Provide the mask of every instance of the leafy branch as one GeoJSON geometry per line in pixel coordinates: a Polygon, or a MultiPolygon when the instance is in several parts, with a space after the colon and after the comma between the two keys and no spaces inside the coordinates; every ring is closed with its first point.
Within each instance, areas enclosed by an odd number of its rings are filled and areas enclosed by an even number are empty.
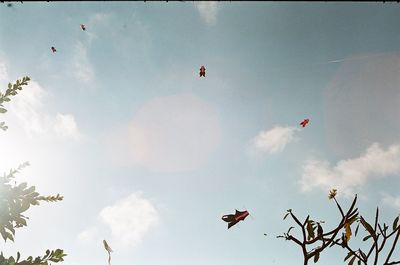
{"type": "Polygon", "coordinates": [[[19,228],[27,225],[28,217],[21,214],[29,209],[31,205],[39,205],[40,201],[53,202],[63,200],[63,196],[58,195],[54,196],[42,196],[37,192],[35,190],[35,186],[28,187],[26,182],[17,185],[17,183],[11,184],[10,182],[15,178],[15,174],[30,164],[26,162],[15,169],[11,169],[9,173],[0,178],[0,233],[5,241],[9,240],[14,241],[15,232],[15,228],[19,228]]]}
{"type": "Polygon", "coordinates": [[[322,221],[318,222],[311,220],[309,215],[302,223],[294,214],[290,208],[284,218],[290,216],[301,229],[302,233],[302,239],[297,238],[290,234],[290,230],[295,227],[290,227],[288,231],[282,235],[277,237],[292,241],[301,247],[304,259],[304,264],[306,265],[311,258],[313,258],[314,263],[318,262],[320,255],[327,247],[338,246],[345,248],[348,252],[343,261],[349,260],[348,265],[353,265],[356,259],[359,265],[363,264],[366,265],[372,260],[372,265],[378,265],[379,256],[389,238],[395,235],[395,238],[383,264],[388,265],[400,264],[400,261],[390,261],[394,250],[399,238],[400,234],[399,216],[393,221],[392,232],[388,233],[388,227],[384,222],[383,227],[378,223],[379,215],[379,208],[376,209],[374,227],[367,222],[363,216],[359,216],[358,210],[355,206],[357,199],[357,194],[351,205],[345,214],[341,206],[336,199],[336,190],[332,190],[329,195],[329,199],[333,199],[341,215],[341,219],[336,227],[328,232],[325,232],[321,225],[322,221]],[[364,242],[372,238],[372,244],[368,251],[363,251],[359,248],[356,250],[349,245],[349,241],[353,234],[351,227],[354,223],[358,223],[355,230],[354,236],[357,236],[360,224],[363,226],[368,233],[363,239],[364,242]],[[314,243],[318,245],[310,250],[306,248],[314,243]],[[339,237],[339,232],[342,231],[340,238],[339,237]]]}
{"type": "MultiPolygon", "coordinates": [[[[18,90],[22,90],[22,86],[29,84],[26,82],[30,81],[30,77],[26,76],[21,79],[18,79],[15,84],[13,84],[9,83],[6,91],[4,94],[0,92],[0,113],[4,113],[8,111],[5,109],[3,103],[11,101],[10,97],[18,94],[18,90]]],[[[0,129],[4,130],[4,131],[8,129],[8,126],[5,125],[5,122],[0,122],[0,129]]]]}
{"type": "Polygon", "coordinates": [[[12,257],[6,258],[4,256],[2,252],[0,255],[0,265],[49,265],[49,262],[54,262],[56,263],[64,261],[64,257],[66,256],[61,249],[58,249],[54,251],[47,250],[46,253],[43,257],[39,256],[34,259],[31,255],[26,260],[20,261],[19,261],[21,256],[19,252],[17,252],[17,258],[12,257]]]}

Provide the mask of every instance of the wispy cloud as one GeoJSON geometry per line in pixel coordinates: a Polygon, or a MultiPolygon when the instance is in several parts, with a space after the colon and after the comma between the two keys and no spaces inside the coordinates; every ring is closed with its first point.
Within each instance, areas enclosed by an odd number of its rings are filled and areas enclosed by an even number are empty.
{"type": "Polygon", "coordinates": [[[89,60],[88,56],[87,49],[82,42],[78,42],[75,47],[75,52],[73,60],[74,66],[74,73],[76,77],[77,78],[81,81],[86,82],[93,80],[94,74],[93,66],[92,65],[89,60]]]}
{"type": "Polygon", "coordinates": [[[386,193],[383,193],[382,199],[382,203],[391,207],[398,209],[400,209],[400,196],[393,196],[386,193]]]}
{"type": "Polygon", "coordinates": [[[194,3],[201,17],[206,23],[210,25],[214,25],[217,21],[218,9],[218,3],[214,1],[199,1],[194,3]]]}
{"type": "Polygon", "coordinates": [[[256,151],[271,153],[271,154],[275,153],[282,152],[287,145],[291,142],[297,139],[295,136],[295,132],[301,130],[295,127],[286,127],[277,126],[267,131],[261,131],[253,140],[253,146],[256,151]]]}
{"type": "Polygon", "coordinates": [[[108,21],[112,16],[112,13],[101,12],[97,12],[97,13],[92,14],[89,19],[89,24],[92,25],[98,23],[104,23],[108,21]]]}
{"type": "Polygon", "coordinates": [[[80,137],[80,133],[74,116],[70,114],[63,114],[57,113],[55,120],[54,129],[57,134],[62,137],[78,139],[80,137]]]}
{"type": "Polygon", "coordinates": [[[7,71],[6,66],[5,64],[0,62],[0,82],[8,81],[8,75],[7,71]]]}
{"type": "Polygon", "coordinates": [[[22,89],[16,97],[13,98],[13,101],[9,108],[9,115],[15,116],[15,122],[21,126],[28,135],[28,136],[39,135],[53,136],[61,138],[69,138],[78,139],[80,134],[74,116],[70,114],[64,114],[58,113],[53,115],[48,112],[44,104],[49,94],[35,81],[31,80],[27,86],[22,89]]]}
{"type": "MultiPolygon", "coordinates": [[[[104,208],[100,211],[99,216],[100,221],[111,231],[111,241],[116,248],[120,248],[133,247],[142,242],[147,233],[153,228],[157,226],[160,222],[160,217],[156,208],[148,199],[144,198],[142,192],[135,192],[111,205],[104,208]]],[[[82,242],[90,242],[102,238],[100,226],[97,224],[96,226],[88,228],[79,234],[78,239],[82,242]]]]}
{"type": "Polygon", "coordinates": [[[85,38],[83,42],[79,41],[75,44],[74,50],[74,54],[72,58],[72,70],[73,74],[76,78],[82,82],[88,83],[93,80],[95,74],[93,66],[89,59],[88,52],[94,40],[98,39],[98,32],[105,28],[110,30],[109,22],[113,15],[112,13],[97,12],[99,13],[94,13],[89,16],[87,23],[82,21],[86,26],[86,30],[83,34],[85,38]]]}
{"type": "MultiPolygon", "coordinates": [[[[218,112],[212,105],[201,99],[193,95],[178,95],[156,98],[149,101],[140,108],[135,115],[127,130],[127,135],[119,138],[125,139],[121,144],[124,153],[117,157],[129,157],[129,164],[133,162],[152,171],[164,171],[173,172],[191,170],[195,169],[204,164],[209,158],[213,151],[217,148],[220,141],[221,130],[219,122],[218,112]]],[[[115,159],[116,145],[112,146],[115,159]]]]}
{"type": "Polygon", "coordinates": [[[102,30],[101,29],[105,27],[110,30],[110,20],[113,16],[112,13],[98,12],[90,15],[88,20],[87,23],[83,23],[85,24],[87,28],[85,32],[86,40],[86,44],[90,46],[94,40],[98,38],[98,37],[97,33],[102,30]]]}
{"type": "Polygon", "coordinates": [[[83,243],[100,242],[101,238],[99,229],[97,228],[99,227],[90,227],[78,234],[78,240],[83,243]]]}
{"type": "Polygon", "coordinates": [[[368,148],[364,154],[356,158],[340,161],[333,167],[331,167],[329,161],[309,160],[305,163],[302,177],[300,183],[302,191],[310,191],[317,188],[321,189],[325,192],[332,188],[336,188],[346,195],[351,197],[354,193],[354,189],[365,185],[368,181],[387,176],[400,173],[400,145],[392,145],[386,150],[382,149],[376,142],[368,148]]]}

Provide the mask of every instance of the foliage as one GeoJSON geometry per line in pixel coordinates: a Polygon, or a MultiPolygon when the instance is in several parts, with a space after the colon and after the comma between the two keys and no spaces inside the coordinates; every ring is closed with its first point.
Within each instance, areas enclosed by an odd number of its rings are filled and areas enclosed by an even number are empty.
{"type": "MultiPolygon", "coordinates": [[[[30,218],[22,214],[32,206],[39,205],[41,201],[54,202],[63,200],[63,196],[58,195],[54,196],[42,196],[37,192],[35,190],[35,186],[30,186],[29,188],[26,182],[17,185],[16,181],[12,184],[16,173],[17,173],[30,164],[25,162],[16,169],[12,169],[8,174],[4,174],[0,179],[0,232],[1,236],[6,243],[9,240],[14,241],[15,233],[15,229],[27,226],[27,221],[30,218]]],[[[62,249],[51,250],[47,250],[45,255],[34,258],[30,256],[25,260],[20,260],[21,256],[20,252],[17,252],[16,258],[11,256],[6,258],[1,251],[0,258],[0,265],[49,265],[51,261],[55,263],[62,262],[65,255],[62,249]]],[[[4,113],[7,111],[2,104],[10,101],[10,97],[18,94],[18,90],[22,90],[22,86],[27,84],[30,78],[26,76],[21,79],[17,80],[15,84],[8,83],[8,88],[4,94],[0,92],[0,113],[4,113]]],[[[0,122],[0,129],[4,130],[4,131],[8,129],[4,122],[0,122]]]]}
{"type": "MultiPolygon", "coordinates": [[[[22,90],[22,86],[28,84],[27,82],[31,79],[27,76],[20,79],[18,79],[15,84],[13,84],[9,83],[6,91],[4,94],[0,92],[0,113],[4,113],[8,110],[4,108],[3,103],[8,102],[12,99],[9,98],[18,94],[18,90],[22,90]]],[[[4,131],[8,129],[8,126],[5,125],[5,122],[0,122],[0,129],[4,130],[4,131]]]]}
{"type": "Polygon", "coordinates": [[[9,174],[4,174],[4,176],[0,178],[0,234],[5,241],[9,240],[14,241],[15,232],[15,228],[25,227],[29,218],[22,214],[29,209],[31,205],[39,205],[40,200],[50,202],[59,201],[64,198],[58,194],[55,196],[42,196],[37,192],[35,190],[35,186],[28,187],[26,181],[16,186],[16,181],[13,186],[10,182],[15,178],[15,174],[30,164],[26,162],[16,169],[10,170],[9,174]]]}
{"type": "MultiPolygon", "coordinates": [[[[25,167],[29,165],[29,163],[25,162],[16,169],[12,169],[9,173],[0,178],[0,233],[5,242],[8,240],[14,241],[15,233],[16,228],[27,226],[27,221],[29,218],[22,214],[32,206],[40,204],[40,201],[53,202],[63,200],[63,196],[58,195],[54,196],[42,196],[37,192],[35,190],[35,186],[28,187],[26,182],[17,185],[17,183],[11,184],[12,180],[15,178],[15,174],[25,167]]],[[[17,258],[11,257],[6,259],[1,252],[0,259],[0,265],[47,265],[49,261],[54,262],[58,262],[63,261],[63,257],[66,256],[60,248],[54,251],[47,250],[46,255],[34,259],[30,256],[26,260],[20,261],[20,252],[17,253],[17,258]]]]}
{"type": "Polygon", "coordinates": [[[292,241],[302,248],[304,265],[308,264],[309,259],[313,259],[314,263],[318,262],[321,253],[329,247],[336,246],[340,246],[348,251],[344,259],[345,263],[348,259],[348,265],[353,265],[356,260],[358,265],[362,264],[367,265],[370,260],[370,264],[377,265],[380,255],[389,238],[395,235],[392,245],[384,260],[383,265],[400,264],[400,261],[390,261],[400,234],[399,215],[394,219],[391,233],[387,232],[389,227],[384,223],[383,226],[378,222],[379,212],[378,207],[376,210],[374,226],[367,222],[363,216],[359,216],[358,210],[355,206],[357,201],[357,194],[347,212],[345,213],[335,197],[338,191],[331,190],[329,195],[329,199],[333,199],[341,215],[341,219],[336,227],[328,232],[324,232],[322,225],[323,221],[317,222],[311,220],[309,215],[302,223],[294,214],[290,208],[284,218],[290,216],[301,229],[302,237],[301,239],[294,237],[289,231],[296,227],[290,227],[288,231],[277,238],[283,238],[287,240],[292,241]],[[354,236],[357,236],[360,223],[368,234],[363,238],[363,242],[372,239],[370,248],[366,251],[362,251],[360,247],[356,250],[351,247],[349,243],[352,236],[352,225],[357,223],[354,236]],[[308,247],[315,245],[317,246],[308,251],[308,247]],[[339,236],[339,231],[342,234],[339,236]]]}
{"type": "Polygon", "coordinates": [[[17,258],[11,257],[10,256],[7,260],[3,255],[3,253],[0,254],[0,265],[47,265],[52,264],[48,262],[53,262],[57,263],[63,261],[63,257],[66,256],[61,249],[58,249],[54,251],[47,250],[45,255],[42,257],[39,256],[34,259],[30,255],[26,260],[20,261],[19,262],[20,257],[20,253],[18,251],[17,256],[17,258]]]}

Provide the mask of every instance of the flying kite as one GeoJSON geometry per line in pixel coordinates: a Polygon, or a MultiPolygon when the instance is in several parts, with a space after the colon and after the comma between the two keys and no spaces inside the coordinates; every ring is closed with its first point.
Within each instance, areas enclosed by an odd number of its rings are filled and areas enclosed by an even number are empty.
{"type": "Polygon", "coordinates": [[[86,30],[85,25],[84,24],[80,24],[81,29],[84,31],[86,30]]]}
{"type": "Polygon", "coordinates": [[[205,77],[205,70],[206,70],[204,66],[201,66],[200,71],[200,78],[201,76],[205,77]]]}
{"type": "Polygon", "coordinates": [[[110,253],[114,251],[109,247],[109,246],[106,241],[107,240],[103,240],[104,247],[105,249],[108,253],[109,257],[108,261],[109,265],[110,265],[111,259],[111,255],[110,253]]]}
{"type": "Polygon", "coordinates": [[[55,47],[52,46],[51,49],[54,54],[57,50],[56,51],[55,47]]]}
{"type": "Polygon", "coordinates": [[[247,211],[240,211],[236,210],[235,214],[231,214],[222,216],[222,220],[226,222],[228,222],[228,229],[240,221],[243,221],[249,214],[250,213],[246,210],[247,211]]]}
{"type": "Polygon", "coordinates": [[[303,128],[309,123],[309,119],[304,119],[300,124],[300,126],[304,127],[303,128]]]}

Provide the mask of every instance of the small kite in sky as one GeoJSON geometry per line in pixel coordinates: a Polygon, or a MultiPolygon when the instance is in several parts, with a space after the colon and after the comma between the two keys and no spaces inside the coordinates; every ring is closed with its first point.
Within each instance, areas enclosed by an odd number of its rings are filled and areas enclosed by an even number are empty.
{"type": "Polygon", "coordinates": [[[206,70],[204,66],[201,66],[200,71],[200,78],[201,76],[205,77],[205,70],[206,70]]]}
{"type": "Polygon", "coordinates": [[[111,259],[111,252],[113,252],[113,251],[110,247],[106,241],[107,240],[103,240],[104,247],[105,249],[108,253],[109,257],[108,261],[109,265],[110,265],[111,259]]]}
{"type": "Polygon", "coordinates": [[[84,31],[86,30],[86,28],[84,24],[80,24],[81,29],[84,31]]]}
{"type": "Polygon", "coordinates": [[[309,123],[309,119],[304,119],[300,124],[300,126],[304,127],[303,128],[309,123]]]}
{"type": "Polygon", "coordinates": [[[250,213],[246,210],[247,211],[240,211],[236,210],[235,214],[231,214],[222,216],[222,220],[226,222],[228,222],[228,229],[240,221],[243,221],[249,214],[250,213]]]}
{"type": "Polygon", "coordinates": [[[54,54],[57,50],[56,51],[55,47],[52,46],[51,49],[54,54]]]}

